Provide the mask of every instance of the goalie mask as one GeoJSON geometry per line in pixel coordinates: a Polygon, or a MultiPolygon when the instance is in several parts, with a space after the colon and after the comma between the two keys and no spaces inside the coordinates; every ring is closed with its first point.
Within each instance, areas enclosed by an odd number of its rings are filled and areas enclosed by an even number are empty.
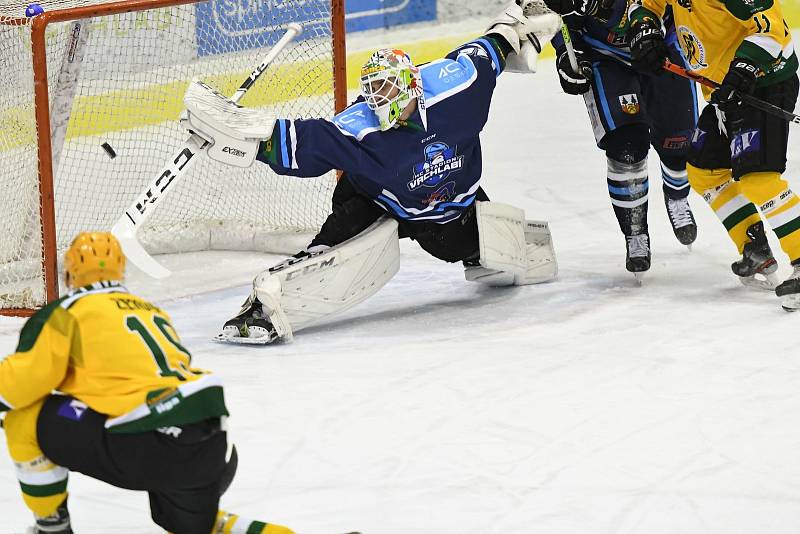
{"type": "Polygon", "coordinates": [[[360,77],[361,93],[369,107],[373,110],[379,119],[381,131],[386,131],[393,127],[412,100],[421,96],[423,92],[421,76],[419,70],[404,51],[397,49],[381,49],[374,53],[362,68],[360,77]]]}

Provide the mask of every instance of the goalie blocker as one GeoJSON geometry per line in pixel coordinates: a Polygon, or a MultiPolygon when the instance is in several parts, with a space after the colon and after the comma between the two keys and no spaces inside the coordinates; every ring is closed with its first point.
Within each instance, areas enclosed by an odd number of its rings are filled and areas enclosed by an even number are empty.
{"type": "MultiPolygon", "coordinates": [[[[295,331],[308,327],[332,315],[343,312],[374,294],[394,276],[400,267],[398,222],[384,216],[356,236],[330,248],[321,247],[286,260],[261,273],[254,279],[253,290],[238,315],[229,321],[215,339],[224,342],[251,344],[266,344],[277,340],[290,341],[295,331]]],[[[494,286],[527,285],[553,280],[557,274],[557,263],[547,222],[525,220],[523,210],[500,202],[476,202],[476,214],[480,255],[479,259],[464,262],[466,280],[494,286]]]]}

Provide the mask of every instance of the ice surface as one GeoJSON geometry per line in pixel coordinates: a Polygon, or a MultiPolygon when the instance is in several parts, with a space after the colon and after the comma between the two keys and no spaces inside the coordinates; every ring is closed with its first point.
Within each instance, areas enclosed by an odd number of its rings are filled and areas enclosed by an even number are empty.
{"type": "MultiPolygon", "coordinates": [[[[662,201],[657,160],[651,158],[651,229],[654,265],[640,288],[624,268],[624,245],[607,196],[604,155],[596,150],[582,100],[561,94],[551,61],[543,61],[537,76],[502,75],[484,136],[485,188],[493,199],[523,206],[530,218],[549,219],[561,269],[558,281],[537,286],[493,290],[464,282],[460,267],[438,262],[405,241],[400,273],[372,299],[324,325],[300,333],[293,344],[258,348],[218,345],[209,339],[245,298],[252,275],[278,258],[244,253],[204,253],[165,258],[174,278],[154,285],[133,271],[130,288],[157,300],[168,311],[199,366],[215,370],[225,380],[234,438],[240,451],[240,470],[222,506],[243,514],[291,526],[300,534],[334,534],[358,529],[366,534],[692,534],[797,533],[800,519],[800,353],[797,348],[799,315],[783,313],[774,294],[742,288],[728,267],[737,254],[711,210],[694,193],[691,198],[700,232],[691,254],[673,238],[662,201]]],[[[146,494],[118,490],[73,473],[70,504],[76,533],[158,533],[149,518],[146,494]]],[[[31,519],[20,498],[11,461],[0,459],[0,533],[22,532],[31,519]]],[[[0,351],[12,352],[21,320],[1,319],[0,351]]],[[[799,137],[793,132],[788,175],[797,185],[799,137]]],[[[782,277],[789,273],[785,256],[780,255],[782,277]]]]}

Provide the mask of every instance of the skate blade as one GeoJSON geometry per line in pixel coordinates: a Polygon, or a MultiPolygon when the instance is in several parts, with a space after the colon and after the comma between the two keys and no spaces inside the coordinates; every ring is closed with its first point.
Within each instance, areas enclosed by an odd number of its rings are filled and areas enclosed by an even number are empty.
{"type": "Polygon", "coordinates": [[[693,251],[693,247],[692,244],[688,244],[686,245],[685,245],[689,252],[691,252],[693,251]]]}
{"type": "Polygon", "coordinates": [[[794,294],[790,295],[786,295],[781,298],[781,304],[783,309],[788,312],[800,311],[800,294],[794,294]]]}
{"type": "Polygon", "coordinates": [[[211,339],[214,341],[223,343],[252,345],[264,345],[272,343],[275,340],[269,336],[254,337],[231,336],[224,333],[219,333],[211,339]]]}
{"type": "Polygon", "coordinates": [[[760,290],[770,291],[774,291],[779,284],[779,281],[777,277],[774,273],[766,274],[761,273],[747,277],[739,277],[740,282],[747,287],[760,290]]]}
{"type": "Polygon", "coordinates": [[[641,272],[635,272],[633,273],[636,284],[640,287],[643,285],[646,270],[641,272]]]}

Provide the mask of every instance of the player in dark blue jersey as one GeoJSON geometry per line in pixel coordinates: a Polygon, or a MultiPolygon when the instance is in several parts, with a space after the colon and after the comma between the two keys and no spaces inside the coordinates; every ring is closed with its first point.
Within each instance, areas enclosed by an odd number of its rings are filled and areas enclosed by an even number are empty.
{"type": "MultiPolygon", "coordinates": [[[[640,74],[630,65],[630,51],[625,40],[627,25],[627,0],[546,0],[551,9],[563,14],[571,35],[579,66],[578,73],[572,68],[566,44],[560,34],[552,40],[557,52],[557,69],[563,90],[568,94],[583,95],[598,147],[606,152],[608,190],[619,225],[626,239],[626,267],[630,272],[639,273],[649,270],[651,258],[647,216],[649,183],[647,165],[647,154],[651,145],[660,158],[664,197],[669,218],[676,237],[683,244],[689,245],[696,239],[697,227],[687,199],[690,190],[686,170],[686,161],[692,132],[697,121],[697,99],[693,82],[670,75],[640,74]]],[[[668,31],[671,60],[683,65],[673,26],[668,31]]]]}
{"type": "MultiPolygon", "coordinates": [[[[402,50],[382,49],[373,54],[361,71],[361,96],[333,119],[274,119],[269,140],[256,140],[258,160],[284,176],[316,177],[335,169],[344,172],[333,193],[332,211],[316,237],[304,251],[256,277],[254,291],[238,315],[226,323],[218,339],[222,341],[267,343],[277,338],[289,339],[293,331],[351,306],[377,291],[398,269],[397,238],[410,237],[432,255],[447,262],[464,261],[467,279],[497,285],[524,284],[553,279],[556,269],[546,223],[526,221],[522,210],[490,201],[480,186],[482,159],[479,135],[487,120],[497,77],[505,70],[533,72],[539,51],[558,29],[561,20],[540,3],[524,0],[513,2],[493,22],[486,35],[457,48],[444,58],[416,67],[402,50]]],[[[245,110],[230,107],[220,95],[205,93],[195,87],[187,98],[187,126],[222,147],[235,133],[222,113],[214,115],[212,110],[229,108],[226,113],[246,114],[245,110]]],[[[209,151],[209,157],[246,159],[254,153],[246,143],[242,149],[209,151]]]]}

